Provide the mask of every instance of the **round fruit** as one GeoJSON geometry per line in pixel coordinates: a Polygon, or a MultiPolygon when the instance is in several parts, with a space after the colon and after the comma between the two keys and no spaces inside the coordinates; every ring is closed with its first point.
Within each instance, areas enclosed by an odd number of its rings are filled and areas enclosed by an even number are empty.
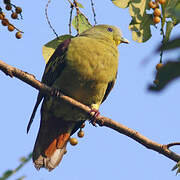
{"type": "Polygon", "coordinates": [[[13,25],[9,24],[8,26],[8,30],[11,32],[15,30],[13,29],[15,29],[13,25]]]}
{"type": "Polygon", "coordinates": [[[156,65],[156,70],[158,71],[164,66],[162,65],[164,64],[160,63],[156,65]]]}
{"type": "Polygon", "coordinates": [[[22,37],[22,36],[21,32],[17,32],[15,35],[17,39],[21,39],[22,37]]]}
{"type": "Polygon", "coordinates": [[[10,0],[4,0],[4,4],[10,4],[10,0]]]}
{"type": "Polygon", "coordinates": [[[155,24],[159,23],[161,20],[159,16],[154,16],[153,21],[155,24]]]}
{"type": "Polygon", "coordinates": [[[154,16],[161,16],[161,10],[159,8],[155,8],[154,11],[154,16]]]}
{"type": "Polygon", "coordinates": [[[75,138],[70,138],[69,140],[70,144],[74,146],[78,144],[78,140],[75,138]]]}
{"type": "Polygon", "coordinates": [[[161,4],[165,4],[166,2],[166,0],[159,0],[160,5],[161,4]]]}
{"type": "Polygon", "coordinates": [[[78,133],[78,137],[82,138],[83,136],[84,138],[84,131],[80,130],[78,133]]]}
{"type": "Polygon", "coordinates": [[[157,2],[149,1],[148,5],[149,5],[150,8],[154,9],[158,7],[158,3],[157,2]]]}
{"type": "Polygon", "coordinates": [[[4,18],[4,16],[1,12],[0,14],[0,20],[3,20],[4,18]]]}
{"type": "Polygon", "coordinates": [[[152,82],[156,85],[159,85],[159,80],[157,79],[152,82]]]}
{"type": "Polygon", "coordinates": [[[6,10],[8,10],[8,11],[12,9],[12,8],[11,4],[6,4],[6,8],[5,6],[6,10]]]}
{"type": "Polygon", "coordinates": [[[1,16],[2,14],[3,18],[5,17],[5,13],[1,11],[0,14],[1,16]]]}
{"type": "Polygon", "coordinates": [[[13,12],[11,15],[12,20],[13,19],[17,19],[18,15],[16,12],[13,12]]]}
{"type": "Polygon", "coordinates": [[[80,128],[84,128],[85,127],[85,123],[83,123],[80,128]]]}
{"type": "Polygon", "coordinates": [[[6,19],[4,18],[1,23],[2,23],[3,26],[8,26],[9,22],[8,19],[6,19]]]}
{"type": "Polygon", "coordinates": [[[22,8],[20,7],[16,7],[15,11],[16,11],[17,14],[20,14],[22,12],[22,8]]]}

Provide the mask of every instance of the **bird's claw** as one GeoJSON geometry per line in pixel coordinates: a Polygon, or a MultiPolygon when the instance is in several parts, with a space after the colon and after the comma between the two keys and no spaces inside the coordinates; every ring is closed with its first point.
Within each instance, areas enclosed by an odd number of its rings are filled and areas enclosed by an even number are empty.
{"type": "Polygon", "coordinates": [[[59,89],[53,87],[51,91],[51,95],[57,97],[61,94],[59,89]]]}
{"type": "Polygon", "coordinates": [[[90,117],[89,122],[91,124],[96,127],[97,127],[96,123],[96,119],[100,114],[100,112],[99,111],[95,109],[91,109],[90,111],[90,115],[93,111],[95,113],[90,117]]]}

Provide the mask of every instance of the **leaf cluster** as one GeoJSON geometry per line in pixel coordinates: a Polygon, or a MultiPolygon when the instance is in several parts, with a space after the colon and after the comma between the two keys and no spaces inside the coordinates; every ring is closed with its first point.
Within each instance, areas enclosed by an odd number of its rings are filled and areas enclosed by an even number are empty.
{"type": "MultiPolygon", "coordinates": [[[[23,167],[24,167],[25,164],[30,161],[32,157],[32,153],[31,153],[26,157],[24,157],[20,158],[20,164],[13,170],[8,170],[3,173],[2,177],[0,177],[0,180],[6,180],[7,179],[18,171],[23,167]]],[[[18,180],[22,180],[26,177],[24,176],[22,176],[17,179],[18,180]]]]}
{"type": "MultiPolygon", "coordinates": [[[[129,12],[132,18],[132,19],[129,25],[129,28],[132,32],[132,37],[134,41],[141,42],[145,42],[151,38],[151,26],[157,27],[156,26],[153,21],[153,17],[151,12],[148,10],[150,9],[148,5],[149,1],[150,0],[111,0],[115,5],[121,8],[129,8],[129,12]]],[[[176,11],[176,10],[180,5],[180,1],[178,0],[166,0],[166,4],[161,5],[162,12],[161,23],[161,28],[164,28],[165,23],[166,25],[166,37],[168,41],[170,34],[170,33],[173,27],[179,23],[179,21],[175,15],[176,11]],[[169,19],[167,22],[167,18],[169,19]]]]}

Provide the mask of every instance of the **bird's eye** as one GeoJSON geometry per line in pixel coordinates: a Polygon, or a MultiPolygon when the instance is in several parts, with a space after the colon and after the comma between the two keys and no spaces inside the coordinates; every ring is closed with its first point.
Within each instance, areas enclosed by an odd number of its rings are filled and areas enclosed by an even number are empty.
{"type": "Polygon", "coordinates": [[[110,32],[114,31],[113,30],[113,29],[109,27],[107,30],[110,32]]]}

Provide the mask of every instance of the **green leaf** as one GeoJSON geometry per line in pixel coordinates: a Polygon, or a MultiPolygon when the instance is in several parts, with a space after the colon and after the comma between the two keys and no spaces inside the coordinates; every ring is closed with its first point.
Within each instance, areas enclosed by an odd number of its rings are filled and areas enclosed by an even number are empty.
{"type": "Polygon", "coordinates": [[[167,1],[163,8],[164,14],[166,18],[171,18],[173,20],[174,24],[178,24],[180,21],[177,16],[176,14],[179,10],[180,6],[180,1],[178,0],[167,0],[167,1]]]}
{"type": "Polygon", "coordinates": [[[169,18],[170,18],[172,14],[170,13],[176,8],[174,7],[178,6],[179,2],[180,4],[179,0],[167,0],[166,4],[165,5],[165,16],[169,18]]]}
{"type": "Polygon", "coordinates": [[[79,13],[79,15],[74,17],[74,19],[72,21],[72,26],[78,31],[79,28],[79,33],[81,33],[88,29],[92,27],[92,26],[89,22],[85,15],[81,13],[79,13]]]}
{"type": "Polygon", "coordinates": [[[153,21],[153,17],[152,14],[148,14],[147,15],[146,10],[150,9],[148,5],[149,1],[150,0],[111,0],[115,5],[121,8],[124,8],[129,7],[129,12],[132,18],[130,25],[129,23],[129,28],[132,32],[132,36],[133,40],[140,43],[145,42],[151,38],[151,32],[150,25],[154,25],[153,21]]]}
{"type": "Polygon", "coordinates": [[[158,47],[157,51],[166,50],[172,50],[178,48],[180,48],[180,36],[178,37],[177,37],[170,41],[165,43],[165,45],[160,45],[162,46],[158,47]]]}
{"type": "Polygon", "coordinates": [[[172,21],[168,21],[166,24],[166,32],[165,37],[166,41],[169,41],[170,35],[172,30],[174,26],[174,23],[172,21]]]}
{"type": "Polygon", "coordinates": [[[144,15],[141,20],[141,22],[139,18],[137,18],[132,20],[129,26],[129,28],[132,32],[132,37],[134,41],[141,43],[141,42],[145,42],[150,39],[152,35],[151,36],[151,32],[150,25],[153,24],[153,19],[152,15],[144,14],[144,15]]]}
{"type": "Polygon", "coordinates": [[[141,43],[147,41],[151,36],[151,32],[150,25],[154,24],[153,23],[153,18],[151,14],[146,14],[146,10],[148,7],[148,0],[134,0],[129,3],[129,10],[131,17],[132,15],[132,20],[129,26],[129,28],[132,32],[132,36],[133,40],[141,43]]]}
{"type": "Polygon", "coordinates": [[[177,19],[180,21],[180,3],[178,3],[178,4],[175,8],[173,12],[177,19]]]}
{"type": "Polygon", "coordinates": [[[81,4],[82,3],[76,2],[78,7],[80,8],[84,8],[85,7],[81,4]]]}
{"type": "Polygon", "coordinates": [[[180,167],[180,161],[172,168],[172,172],[173,171],[180,167]]]}
{"type": "Polygon", "coordinates": [[[175,22],[174,23],[176,26],[179,22],[180,24],[180,3],[178,3],[174,9],[173,9],[171,13],[172,13],[173,17],[175,17],[175,22]]]}
{"type": "Polygon", "coordinates": [[[27,158],[25,157],[21,157],[20,160],[20,162],[26,162],[27,160],[27,158]]]}
{"type": "Polygon", "coordinates": [[[6,170],[1,178],[0,176],[0,180],[5,180],[13,174],[15,172],[12,170],[7,170],[7,172],[6,170]]]}
{"type": "Polygon", "coordinates": [[[143,20],[143,18],[146,13],[146,9],[148,6],[148,4],[149,0],[134,0],[130,2],[129,5],[129,9],[130,15],[131,15],[133,19],[135,19],[136,22],[139,23],[143,20]]]}
{"type": "Polygon", "coordinates": [[[131,0],[111,0],[113,4],[117,6],[118,7],[123,8],[127,8],[130,1],[131,0]]]}
{"type": "Polygon", "coordinates": [[[32,157],[32,153],[30,153],[27,158],[27,159],[31,159],[32,157]]]}
{"type": "Polygon", "coordinates": [[[176,176],[179,172],[180,174],[180,161],[172,168],[172,172],[173,171],[177,169],[176,174],[176,176]]]}
{"type": "Polygon", "coordinates": [[[51,57],[55,50],[58,46],[58,45],[64,41],[65,40],[69,38],[70,38],[74,37],[70,35],[61,35],[63,36],[58,36],[60,37],[56,38],[53,40],[44,45],[42,49],[43,56],[45,60],[46,64],[47,63],[50,57],[51,57]]]}
{"type": "Polygon", "coordinates": [[[175,62],[170,61],[165,64],[164,65],[161,69],[157,72],[156,77],[155,79],[159,81],[158,85],[154,86],[153,85],[149,87],[149,90],[154,91],[159,91],[163,89],[171,82],[175,79],[179,77],[180,77],[180,62],[177,62],[180,61],[180,59],[178,59],[178,61],[173,61],[175,62]]]}

